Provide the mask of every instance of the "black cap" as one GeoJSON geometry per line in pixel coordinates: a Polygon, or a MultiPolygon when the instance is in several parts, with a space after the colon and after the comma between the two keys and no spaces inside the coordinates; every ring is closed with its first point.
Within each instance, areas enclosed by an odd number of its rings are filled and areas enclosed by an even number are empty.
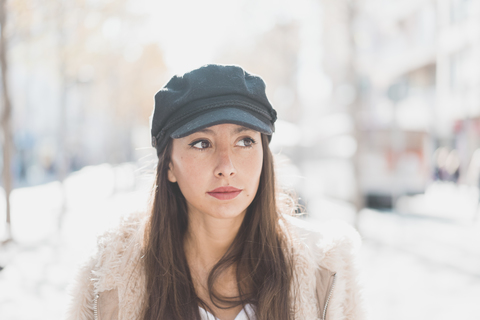
{"type": "Polygon", "coordinates": [[[204,66],[179,76],[174,76],[155,96],[155,105],[151,120],[152,145],[157,149],[157,154],[161,153],[167,142],[169,137],[176,138],[181,138],[207,127],[219,124],[230,123],[241,125],[268,135],[270,139],[275,129],[274,124],[277,118],[277,114],[266,97],[264,81],[260,77],[244,71],[241,67],[230,65],[212,65],[204,66]]]}

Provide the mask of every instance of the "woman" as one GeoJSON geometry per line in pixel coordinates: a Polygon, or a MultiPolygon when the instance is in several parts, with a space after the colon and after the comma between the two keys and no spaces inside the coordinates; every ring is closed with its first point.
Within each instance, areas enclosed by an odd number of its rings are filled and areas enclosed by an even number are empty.
{"type": "Polygon", "coordinates": [[[100,237],[98,252],[82,269],[73,292],[74,299],[69,314],[69,319],[185,319],[256,320],[330,319],[363,319],[352,253],[359,236],[351,229],[332,225],[323,233],[310,231],[294,218],[288,216],[285,207],[278,200],[281,196],[275,184],[273,161],[268,145],[274,131],[276,113],[266,98],[264,80],[236,66],[208,65],[173,78],[155,95],[155,106],[151,121],[152,142],[159,158],[150,211],[131,215],[117,228],[100,237]]]}

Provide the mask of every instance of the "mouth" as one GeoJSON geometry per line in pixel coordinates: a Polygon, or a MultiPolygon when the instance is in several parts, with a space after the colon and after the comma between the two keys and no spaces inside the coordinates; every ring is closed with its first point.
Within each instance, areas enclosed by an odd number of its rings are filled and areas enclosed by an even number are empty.
{"type": "Polygon", "coordinates": [[[208,192],[207,193],[211,196],[216,198],[220,200],[230,200],[236,198],[242,191],[242,189],[235,188],[230,186],[226,186],[224,187],[220,187],[208,192]]]}

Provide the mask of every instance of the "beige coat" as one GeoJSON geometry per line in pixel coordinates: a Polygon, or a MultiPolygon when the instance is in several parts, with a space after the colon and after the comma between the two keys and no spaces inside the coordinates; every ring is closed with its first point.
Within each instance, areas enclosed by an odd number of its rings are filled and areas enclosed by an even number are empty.
{"type": "MultiPolygon", "coordinates": [[[[292,235],[289,242],[294,250],[296,285],[295,292],[296,314],[295,318],[299,320],[359,320],[364,319],[364,314],[354,257],[360,243],[360,237],[354,229],[343,223],[324,223],[319,230],[310,230],[303,220],[287,217],[287,227],[292,235]]],[[[144,298],[145,277],[141,262],[143,233],[146,215],[142,213],[135,213],[123,220],[118,227],[107,232],[98,238],[98,251],[81,269],[70,291],[73,298],[67,316],[67,320],[91,320],[96,319],[105,320],[109,319],[127,320],[138,319],[141,311],[141,302],[144,298]]]]}

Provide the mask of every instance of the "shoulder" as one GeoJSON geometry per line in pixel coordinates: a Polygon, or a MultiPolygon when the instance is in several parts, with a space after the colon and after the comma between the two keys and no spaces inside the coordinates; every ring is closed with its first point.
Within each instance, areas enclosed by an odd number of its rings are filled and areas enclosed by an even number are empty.
{"type": "Polygon", "coordinates": [[[139,261],[142,254],[142,245],[145,226],[147,216],[145,212],[134,212],[123,218],[117,226],[108,230],[97,238],[97,252],[95,256],[95,266],[92,272],[95,279],[95,288],[98,293],[106,290],[110,290],[119,286],[119,282],[123,282],[123,275],[134,266],[135,261],[139,261]]]}
{"type": "Polygon", "coordinates": [[[122,218],[119,224],[116,226],[107,230],[97,238],[97,248],[100,253],[113,250],[121,251],[131,245],[139,236],[143,236],[143,229],[145,225],[147,214],[144,212],[133,212],[122,218]]]}
{"type": "Polygon", "coordinates": [[[317,278],[320,273],[336,275],[332,298],[328,307],[329,319],[364,319],[365,313],[363,308],[362,287],[360,280],[358,264],[358,255],[361,244],[361,238],[358,232],[350,225],[342,221],[330,221],[317,224],[313,224],[301,219],[286,216],[286,222],[292,238],[296,238],[296,249],[309,259],[303,259],[302,268],[309,270],[313,267],[317,271],[321,271],[314,276],[311,272],[309,279],[317,281],[316,288],[317,293],[321,292],[325,299],[328,291],[323,279],[317,278]]]}
{"type": "Polygon", "coordinates": [[[344,262],[349,262],[358,252],[361,246],[361,238],[358,232],[350,225],[343,221],[335,220],[319,223],[312,223],[309,221],[286,215],[285,219],[289,230],[296,239],[305,246],[306,246],[316,262],[325,268],[335,271],[337,269],[338,259],[343,260],[348,259],[344,262]]]}
{"type": "Polygon", "coordinates": [[[142,273],[141,268],[137,268],[142,254],[141,246],[142,244],[144,227],[146,220],[146,214],[141,212],[135,212],[122,219],[118,226],[110,229],[98,237],[97,242],[97,250],[83,266],[79,270],[74,280],[69,287],[68,291],[71,296],[71,300],[68,307],[67,315],[66,319],[92,319],[94,316],[95,302],[98,294],[104,292],[117,292],[117,289],[121,289],[122,299],[129,298],[124,294],[132,294],[133,290],[127,291],[125,289],[130,282],[132,286],[136,285],[141,289],[142,273]],[[130,275],[135,276],[130,279],[130,275]]]}

